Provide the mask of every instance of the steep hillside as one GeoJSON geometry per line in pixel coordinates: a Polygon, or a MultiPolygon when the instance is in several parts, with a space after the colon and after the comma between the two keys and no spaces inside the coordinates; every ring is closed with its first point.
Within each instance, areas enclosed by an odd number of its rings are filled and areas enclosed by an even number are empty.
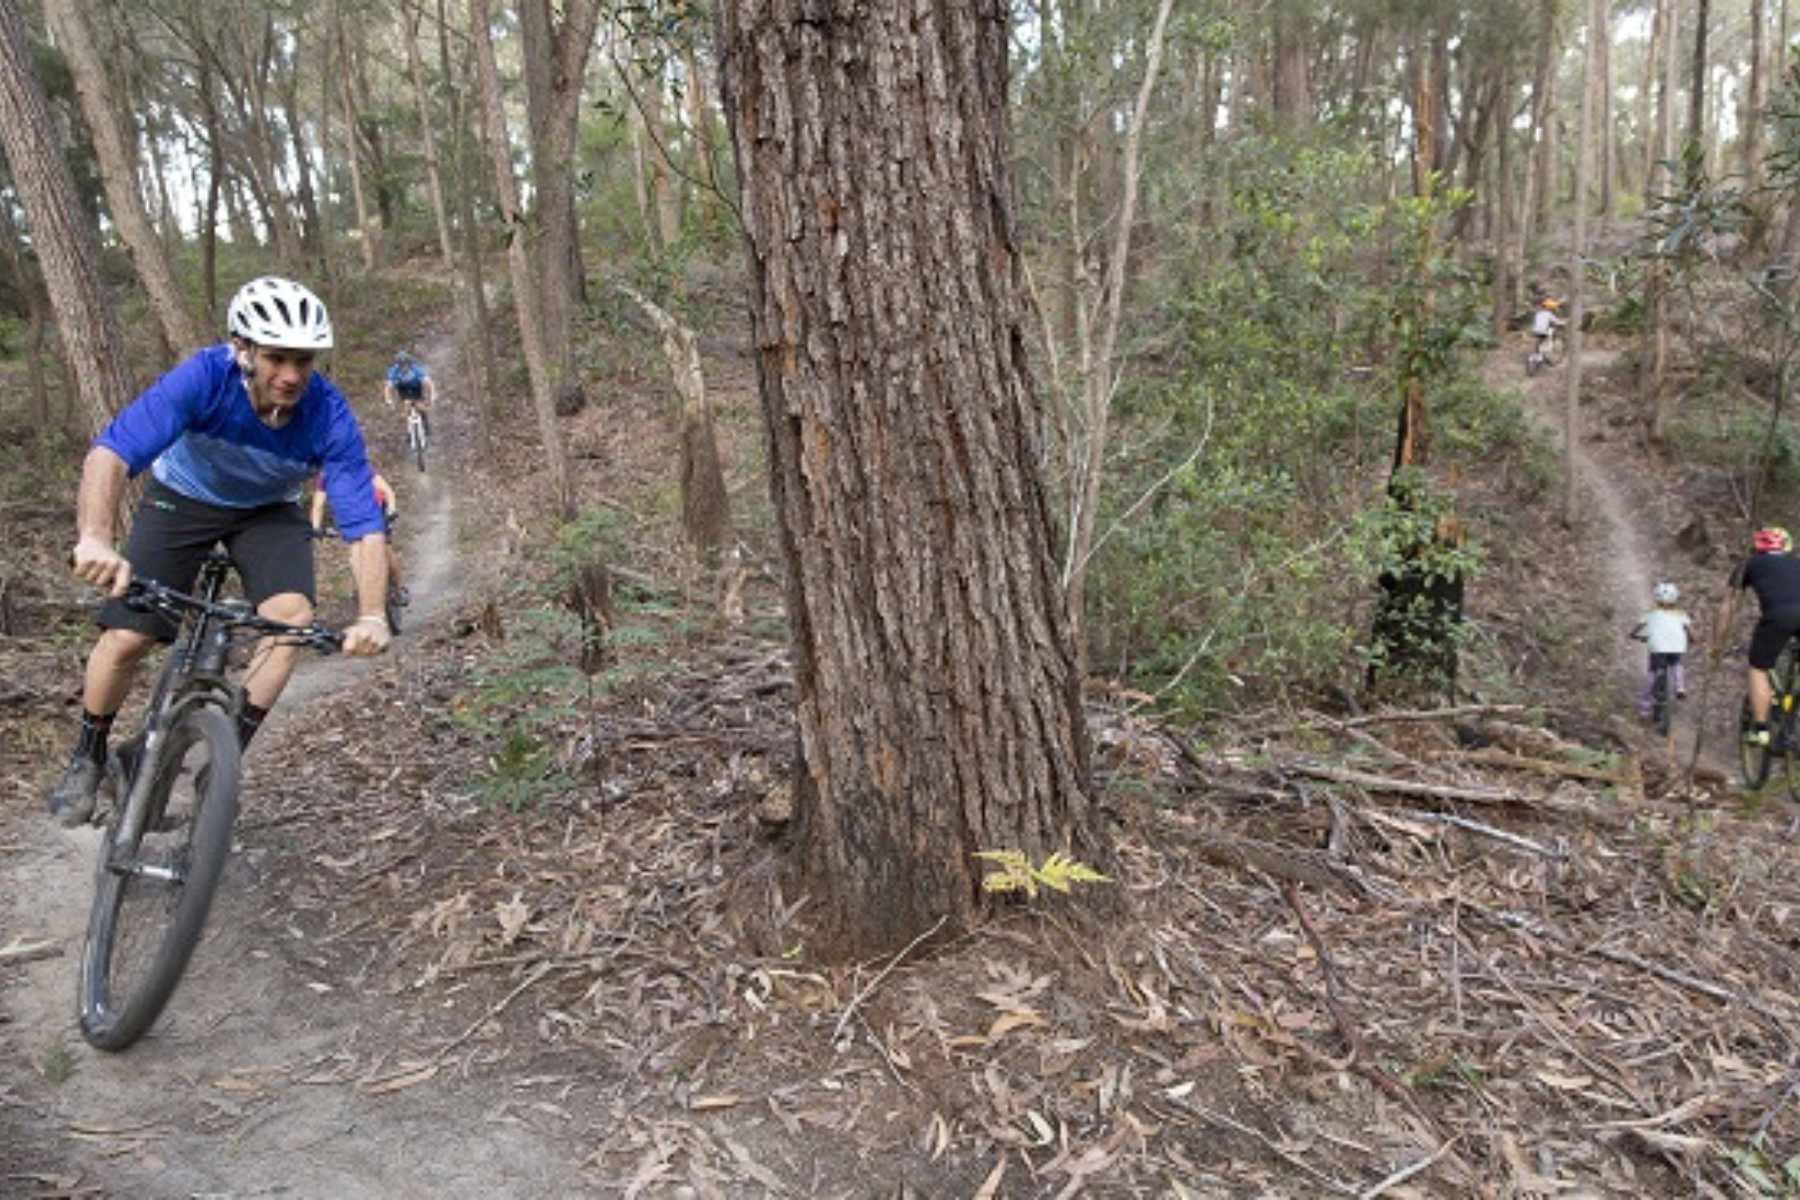
{"type": "MultiPolygon", "coordinates": [[[[746,621],[727,622],[673,553],[672,449],[654,357],[624,349],[606,365],[607,404],[570,421],[570,444],[607,523],[617,633],[605,664],[569,695],[579,634],[563,610],[522,420],[479,420],[447,346],[422,335],[447,375],[442,470],[398,476],[422,619],[385,662],[315,667],[253,756],[241,848],[192,974],[154,1035],[124,1057],[95,1055],[76,1036],[70,1002],[94,834],[56,830],[39,816],[38,787],[61,750],[82,634],[58,615],[81,598],[56,572],[67,520],[56,506],[10,501],[17,603],[1,652],[6,794],[0,836],[0,1190],[24,1195],[591,1196],[1383,1196],[1739,1194],[1798,1148],[1791,1032],[1800,1016],[1800,884],[1787,798],[1746,799],[1713,772],[1690,790],[1680,770],[1696,729],[1718,746],[1718,723],[1685,724],[1674,757],[1641,734],[1628,709],[1641,650],[1624,638],[1653,578],[1712,596],[1732,544],[1728,514],[1700,512],[1681,475],[1645,447],[1605,346],[1587,364],[1602,389],[1583,408],[1577,522],[1563,529],[1555,484],[1519,475],[1465,480],[1493,565],[1470,597],[1482,695],[1454,709],[1333,716],[1305,712],[1170,729],[1098,686],[1092,713],[1103,781],[1117,816],[1123,866],[1108,892],[1018,906],[982,934],[939,952],[841,968],[807,958],[804,898],[781,890],[779,786],[793,745],[778,595],[747,519],[746,621]],[[525,790],[552,770],[574,784],[545,796],[525,790]]],[[[754,509],[756,413],[742,344],[715,343],[712,376],[740,500],[754,509]]],[[[1531,383],[1507,354],[1491,370],[1554,428],[1563,373],[1531,383]]],[[[1709,711],[1730,709],[1739,684],[1728,669],[1696,672],[1709,711]]]]}

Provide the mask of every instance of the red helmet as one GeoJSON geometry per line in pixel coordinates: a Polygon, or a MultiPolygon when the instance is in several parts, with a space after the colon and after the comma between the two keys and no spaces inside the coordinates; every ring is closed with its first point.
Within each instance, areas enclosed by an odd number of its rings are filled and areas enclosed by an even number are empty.
{"type": "Polygon", "coordinates": [[[1757,530],[1753,537],[1753,547],[1758,552],[1788,552],[1792,547],[1792,540],[1788,531],[1781,527],[1770,526],[1757,530]]]}

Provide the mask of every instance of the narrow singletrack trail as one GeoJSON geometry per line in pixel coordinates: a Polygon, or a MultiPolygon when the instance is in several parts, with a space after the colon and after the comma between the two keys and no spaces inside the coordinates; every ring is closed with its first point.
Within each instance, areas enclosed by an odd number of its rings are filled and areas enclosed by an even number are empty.
{"type": "MultiPolygon", "coordinates": [[[[1618,631],[1611,660],[1621,715],[1631,712],[1646,672],[1645,646],[1627,636],[1651,605],[1651,587],[1663,579],[1679,583],[1685,608],[1694,616],[1693,641],[1686,661],[1689,698],[1679,709],[1668,749],[1671,761],[1684,769],[1690,762],[1725,777],[1736,769],[1718,715],[1719,705],[1733,706],[1742,684],[1730,663],[1710,664],[1705,655],[1711,615],[1703,606],[1713,600],[1718,581],[1695,573],[1675,550],[1680,524],[1688,517],[1646,484],[1654,475],[1638,421],[1615,425],[1595,400],[1603,376],[1620,364],[1619,352],[1592,338],[1583,338],[1581,396],[1573,414],[1574,446],[1569,449],[1571,360],[1531,377],[1525,372],[1525,350],[1504,350],[1491,359],[1486,375],[1491,386],[1519,392],[1526,417],[1551,440],[1571,477],[1574,501],[1572,527],[1596,568],[1588,579],[1568,581],[1568,587],[1591,589],[1591,603],[1607,624],[1618,631]]],[[[1561,479],[1551,502],[1562,504],[1561,479]]]]}

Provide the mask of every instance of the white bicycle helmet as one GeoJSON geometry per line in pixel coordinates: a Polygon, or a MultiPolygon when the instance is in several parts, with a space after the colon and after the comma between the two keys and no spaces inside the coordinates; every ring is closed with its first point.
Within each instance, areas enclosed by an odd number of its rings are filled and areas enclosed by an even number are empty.
{"type": "Polygon", "coordinates": [[[1653,598],[1656,603],[1663,605],[1671,605],[1677,602],[1679,598],[1679,590],[1675,584],[1667,582],[1663,582],[1655,585],[1653,589],[1653,598]]]}
{"type": "Polygon", "coordinates": [[[255,279],[244,285],[233,298],[228,311],[228,332],[259,345],[292,350],[329,350],[334,343],[330,319],[324,303],[306,287],[286,279],[269,276],[255,279]]]}

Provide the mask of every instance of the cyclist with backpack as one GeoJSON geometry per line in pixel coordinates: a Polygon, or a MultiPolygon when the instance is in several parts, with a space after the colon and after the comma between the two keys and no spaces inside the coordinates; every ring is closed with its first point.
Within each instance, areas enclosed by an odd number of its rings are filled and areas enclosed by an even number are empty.
{"type": "MultiPolygon", "coordinates": [[[[156,643],[172,641],[177,631],[165,616],[132,610],[121,600],[134,573],[189,591],[208,553],[220,543],[229,551],[250,602],[266,617],[298,626],[311,622],[316,591],[309,525],[297,502],[305,482],[324,471],[344,536],[350,542],[359,616],[343,633],[343,651],[354,656],[380,654],[392,636],[383,610],[387,590],[386,535],[361,432],[344,396],[314,368],[316,356],[334,345],[330,316],[317,296],[297,282],[265,276],[243,286],[228,306],[229,341],[201,350],[154,383],[100,433],[84,462],[77,500],[78,537],[70,558],[75,576],[110,592],[95,619],[102,631],[85,664],[81,728],[66,771],[49,795],[49,810],[62,824],[80,824],[92,815],[112,724],[131,687],[136,667],[156,643]],[[115,514],[128,480],[147,470],[152,474],[123,550],[115,549],[115,514]]],[[[247,745],[293,671],[296,649],[273,639],[262,643],[252,664],[238,731],[247,745]]]]}
{"type": "Polygon", "coordinates": [[[1751,745],[1769,745],[1770,737],[1768,725],[1774,689],[1769,673],[1790,639],[1800,630],[1800,559],[1792,556],[1792,539],[1786,528],[1771,526],[1757,530],[1752,538],[1752,555],[1734,571],[1725,601],[1715,622],[1712,650],[1714,660],[1720,656],[1735,616],[1737,593],[1744,588],[1756,593],[1761,613],[1752,635],[1748,652],[1747,692],[1751,710],[1751,723],[1744,740],[1751,745]]]}
{"type": "Polygon", "coordinates": [[[424,367],[416,362],[406,350],[398,352],[385,377],[383,391],[386,404],[392,408],[398,399],[420,414],[426,436],[430,437],[429,410],[437,398],[437,389],[435,381],[424,367]]]}

